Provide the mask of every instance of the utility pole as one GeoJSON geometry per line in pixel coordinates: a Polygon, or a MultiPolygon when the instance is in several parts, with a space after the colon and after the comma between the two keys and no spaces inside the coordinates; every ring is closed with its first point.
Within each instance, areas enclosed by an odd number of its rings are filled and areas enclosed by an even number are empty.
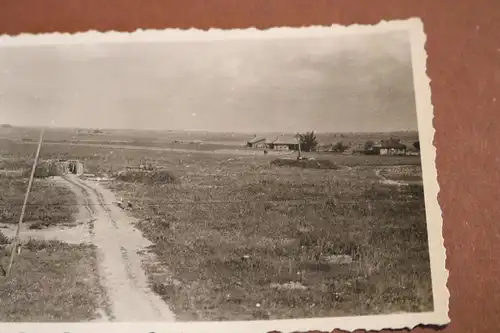
{"type": "Polygon", "coordinates": [[[20,232],[24,217],[27,203],[32,185],[34,177],[43,140],[44,128],[42,128],[40,135],[38,146],[35,157],[26,193],[25,194],[24,200],[19,220],[17,228],[15,237],[12,243],[11,255],[10,256],[9,264],[6,271],[5,275],[7,278],[10,274],[14,260],[15,255],[18,249],[20,232]]]}
{"type": "Polygon", "coordinates": [[[296,135],[296,138],[298,142],[298,155],[297,159],[300,160],[301,158],[301,144],[300,135],[298,132],[296,135]]]}

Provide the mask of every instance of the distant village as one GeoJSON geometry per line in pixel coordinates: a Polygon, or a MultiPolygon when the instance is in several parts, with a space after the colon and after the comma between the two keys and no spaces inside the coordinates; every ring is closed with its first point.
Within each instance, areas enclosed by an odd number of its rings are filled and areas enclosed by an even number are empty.
{"type": "MultiPolygon", "coordinates": [[[[319,142],[314,131],[301,134],[291,135],[285,135],[285,134],[267,137],[255,135],[244,143],[245,148],[263,150],[265,154],[269,151],[289,151],[333,153],[348,155],[356,154],[361,155],[402,156],[420,156],[420,145],[419,141],[405,140],[404,142],[398,138],[391,137],[381,140],[368,140],[363,142],[358,139],[354,138],[353,142],[348,140],[344,134],[340,134],[341,141],[333,142],[319,142]]],[[[81,129],[76,129],[77,134],[97,136],[106,134],[103,130],[97,129],[81,129]]],[[[202,144],[202,141],[183,141],[175,140],[171,142],[176,143],[202,144]]],[[[0,124],[0,128],[9,129],[14,127],[8,124],[0,124]]],[[[32,138],[22,138],[22,141],[32,141],[32,138]]],[[[125,140],[118,142],[125,144],[129,142],[125,140]]],[[[76,135],[71,138],[77,140],[76,135]]],[[[118,143],[115,139],[114,143],[118,143]]]]}
{"type": "Polygon", "coordinates": [[[415,141],[410,144],[403,144],[400,139],[394,138],[390,138],[378,141],[369,140],[361,144],[345,143],[341,141],[335,143],[323,144],[317,141],[313,132],[303,135],[282,135],[271,138],[261,137],[255,136],[246,142],[246,147],[248,148],[269,150],[289,151],[320,152],[324,152],[348,154],[380,155],[387,156],[416,156],[420,155],[420,146],[419,141],[415,141]]]}

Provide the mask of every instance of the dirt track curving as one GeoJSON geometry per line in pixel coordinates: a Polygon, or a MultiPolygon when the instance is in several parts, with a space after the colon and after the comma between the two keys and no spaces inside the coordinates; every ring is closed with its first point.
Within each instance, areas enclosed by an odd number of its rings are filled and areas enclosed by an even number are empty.
{"type": "Polygon", "coordinates": [[[166,303],[158,296],[152,292],[148,286],[147,279],[142,267],[142,257],[138,252],[150,244],[133,225],[133,219],[122,210],[113,204],[116,200],[113,193],[96,182],[82,180],[75,176],[70,175],[63,178],[74,191],[84,205],[85,209],[82,213],[86,213],[90,224],[89,229],[91,240],[97,247],[99,251],[99,270],[101,281],[106,291],[109,304],[107,311],[100,311],[107,313],[102,320],[119,321],[172,321],[176,319],[170,310],[166,303]]]}

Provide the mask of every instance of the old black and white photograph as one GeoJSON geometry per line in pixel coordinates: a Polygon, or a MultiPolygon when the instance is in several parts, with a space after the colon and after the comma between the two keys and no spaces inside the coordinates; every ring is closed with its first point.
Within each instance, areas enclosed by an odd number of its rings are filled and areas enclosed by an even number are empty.
{"type": "MultiPolygon", "coordinates": [[[[398,328],[448,323],[448,294],[433,138],[431,93],[426,71],[425,33],[419,18],[368,25],[232,30],[181,30],[0,36],[0,328],[35,327],[35,323],[63,324],[67,332],[75,332],[70,323],[100,325],[141,324],[171,332],[210,329],[236,332],[398,328]]],[[[79,326],[79,332],[94,330],[93,326],[79,326]]]]}

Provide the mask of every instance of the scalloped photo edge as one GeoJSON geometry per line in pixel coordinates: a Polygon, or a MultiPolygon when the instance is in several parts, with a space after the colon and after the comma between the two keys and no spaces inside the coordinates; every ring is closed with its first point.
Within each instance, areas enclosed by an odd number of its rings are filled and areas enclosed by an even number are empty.
{"type": "Polygon", "coordinates": [[[90,31],[71,34],[65,33],[21,34],[16,36],[0,35],[0,53],[3,48],[42,45],[93,43],[137,43],[183,41],[218,41],[232,39],[269,39],[304,38],[359,34],[400,30],[408,31],[411,43],[411,54],[421,158],[432,283],[434,312],[416,313],[402,313],[382,315],[318,318],[244,321],[206,322],[179,322],[81,323],[0,323],[0,332],[96,332],[168,332],[191,333],[203,331],[214,332],[250,333],[276,331],[282,332],[329,331],[336,329],[351,331],[361,329],[372,330],[413,328],[420,325],[433,325],[442,326],[449,323],[449,293],[447,287],[448,272],[445,266],[446,252],[443,240],[443,224],[441,210],[438,201],[439,185],[437,180],[436,157],[436,149],[433,143],[435,131],[433,124],[434,111],[431,99],[430,80],[426,71],[427,53],[425,48],[426,36],[423,23],[418,17],[402,20],[381,21],[373,25],[356,24],[346,26],[340,25],[299,27],[277,27],[261,30],[255,28],[226,30],[220,29],[201,30],[193,29],[138,30],[129,33],[112,31],[104,32],[90,31]]]}

